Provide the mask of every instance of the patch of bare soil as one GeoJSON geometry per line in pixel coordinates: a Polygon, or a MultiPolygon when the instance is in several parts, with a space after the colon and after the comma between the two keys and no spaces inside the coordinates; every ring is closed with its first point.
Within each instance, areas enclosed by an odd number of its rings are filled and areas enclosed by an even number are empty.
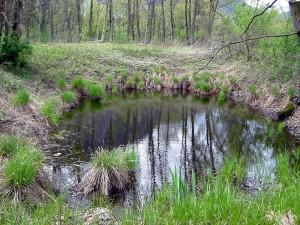
{"type": "Polygon", "coordinates": [[[10,102],[10,98],[8,94],[0,90],[0,109],[2,113],[2,118],[0,118],[0,133],[18,134],[27,138],[31,140],[37,144],[47,143],[48,133],[50,127],[46,120],[40,114],[38,108],[35,103],[31,103],[27,106],[20,108],[14,108],[10,102]]]}
{"type": "Polygon", "coordinates": [[[299,106],[292,116],[288,117],[285,121],[285,124],[287,129],[292,136],[294,136],[300,143],[300,108],[299,106]]]}

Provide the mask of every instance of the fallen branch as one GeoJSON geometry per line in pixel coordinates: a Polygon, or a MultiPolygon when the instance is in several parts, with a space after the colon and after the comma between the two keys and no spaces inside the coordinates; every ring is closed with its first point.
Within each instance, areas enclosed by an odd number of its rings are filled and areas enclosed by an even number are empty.
{"type": "Polygon", "coordinates": [[[206,68],[217,56],[222,50],[231,46],[232,45],[239,44],[250,41],[254,41],[262,39],[271,38],[277,38],[288,37],[296,35],[300,35],[300,31],[297,32],[290,33],[286,34],[270,35],[269,35],[254,37],[252,37],[235,41],[232,41],[227,43],[218,49],[213,56],[211,56],[208,62],[202,67],[198,69],[197,73],[198,73],[202,70],[206,68]]]}

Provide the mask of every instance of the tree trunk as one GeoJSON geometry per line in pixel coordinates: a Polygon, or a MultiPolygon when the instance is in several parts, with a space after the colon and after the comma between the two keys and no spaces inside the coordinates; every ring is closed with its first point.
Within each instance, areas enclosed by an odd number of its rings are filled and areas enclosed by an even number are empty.
{"type": "Polygon", "coordinates": [[[46,19],[47,15],[48,7],[49,9],[49,4],[48,0],[41,0],[40,3],[40,11],[41,15],[40,24],[40,36],[41,34],[40,39],[42,41],[46,41],[47,29],[46,30],[47,23],[46,19]]]}
{"type": "Polygon", "coordinates": [[[101,42],[105,42],[107,33],[108,31],[108,22],[109,18],[108,20],[109,12],[109,6],[107,2],[106,5],[105,19],[102,33],[101,42]]]}
{"type": "Polygon", "coordinates": [[[89,38],[92,39],[93,33],[93,0],[90,0],[90,10],[89,25],[89,38]]]}
{"type": "Polygon", "coordinates": [[[82,21],[81,17],[82,19],[81,10],[81,0],[76,0],[76,4],[77,16],[77,22],[78,30],[79,38],[79,42],[81,41],[82,31],[82,21]]]}
{"type": "Polygon", "coordinates": [[[174,6],[173,4],[173,0],[170,0],[170,12],[171,28],[171,39],[173,40],[175,36],[175,26],[174,15],[173,10],[174,6]]]}
{"type": "Polygon", "coordinates": [[[294,26],[296,30],[298,33],[298,41],[300,45],[300,2],[298,1],[291,1],[293,0],[289,1],[289,3],[291,14],[293,18],[293,20],[294,26]]]}
{"type": "Polygon", "coordinates": [[[162,24],[162,28],[161,41],[164,42],[165,42],[166,36],[166,26],[165,17],[164,4],[164,0],[161,0],[161,14],[162,24]]]}
{"type": "Polygon", "coordinates": [[[55,33],[54,28],[54,6],[55,2],[52,0],[51,0],[50,5],[49,22],[50,20],[49,24],[50,22],[50,33],[51,41],[53,42],[55,37],[54,36],[54,31],[55,33]]]}
{"type": "Polygon", "coordinates": [[[23,7],[23,1],[21,0],[16,0],[16,1],[13,14],[12,27],[12,34],[19,38],[20,38],[22,34],[21,25],[21,15],[23,7]]]}
{"type": "Polygon", "coordinates": [[[6,15],[5,8],[5,0],[0,0],[0,37],[1,37],[3,33],[3,29],[5,21],[5,13],[6,15]]]}
{"type": "Polygon", "coordinates": [[[152,39],[153,23],[154,14],[155,4],[155,0],[150,0],[148,7],[148,12],[147,25],[146,29],[145,42],[146,44],[150,43],[152,39]]]}
{"type": "Polygon", "coordinates": [[[185,20],[186,36],[186,40],[188,45],[190,44],[189,39],[190,34],[189,23],[189,14],[188,10],[189,0],[185,0],[185,20]]]}
{"type": "Polygon", "coordinates": [[[199,6],[199,0],[195,0],[194,5],[194,10],[192,22],[191,27],[191,41],[193,45],[195,42],[195,35],[196,23],[196,19],[198,14],[199,6]]]}
{"type": "Polygon", "coordinates": [[[136,36],[138,41],[140,41],[141,36],[140,27],[140,22],[139,7],[139,0],[135,0],[136,4],[135,2],[135,13],[136,29],[136,36]]]}
{"type": "Polygon", "coordinates": [[[132,19],[131,10],[131,0],[128,0],[127,3],[127,38],[129,42],[131,38],[132,19]]]}

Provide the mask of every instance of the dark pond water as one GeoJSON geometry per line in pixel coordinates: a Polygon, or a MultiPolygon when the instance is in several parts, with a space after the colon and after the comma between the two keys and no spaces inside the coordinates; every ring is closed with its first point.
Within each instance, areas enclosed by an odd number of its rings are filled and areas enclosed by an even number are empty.
{"type": "Polygon", "coordinates": [[[71,112],[66,113],[62,125],[54,135],[65,148],[53,148],[49,154],[49,171],[53,176],[53,182],[59,190],[66,190],[73,185],[79,182],[89,166],[90,157],[98,147],[109,149],[120,147],[131,147],[138,153],[138,164],[135,172],[136,182],[133,188],[125,194],[125,203],[133,202],[133,200],[142,201],[153,194],[155,190],[171,179],[171,171],[178,169],[186,180],[190,182],[193,171],[199,177],[204,176],[213,171],[219,171],[227,157],[242,157],[246,158],[247,177],[245,184],[250,190],[257,190],[275,183],[276,155],[281,152],[294,150],[295,142],[283,132],[278,132],[278,124],[269,121],[251,112],[240,106],[230,103],[220,106],[214,100],[210,101],[190,96],[180,96],[142,95],[133,94],[125,96],[109,97],[105,104],[97,104],[87,101],[71,112]]]}

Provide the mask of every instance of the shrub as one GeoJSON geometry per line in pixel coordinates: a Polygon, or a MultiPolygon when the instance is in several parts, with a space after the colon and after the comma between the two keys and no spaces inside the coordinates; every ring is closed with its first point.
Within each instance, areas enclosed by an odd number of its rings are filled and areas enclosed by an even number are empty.
{"type": "Polygon", "coordinates": [[[52,99],[48,100],[47,100],[42,107],[41,110],[42,115],[46,117],[53,125],[57,125],[59,121],[59,116],[57,110],[58,106],[58,102],[56,100],[52,99]]]}
{"type": "Polygon", "coordinates": [[[28,57],[32,53],[32,49],[28,41],[22,40],[24,39],[19,39],[15,36],[7,36],[9,37],[4,37],[0,43],[0,63],[11,63],[14,65],[22,66],[26,65],[28,57]]]}
{"type": "Polygon", "coordinates": [[[196,82],[196,83],[194,87],[198,90],[207,92],[211,90],[212,88],[211,84],[207,82],[203,81],[200,81],[196,82]]]}
{"type": "Polygon", "coordinates": [[[63,92],[61,96],[63,101],[63,102],[67,103],[71,103],[75,101],[76,99],[76,94],[75,96],[74,92],[70,91],[66,91],[64,92],[63,92]]]}
{"type": "Polygon", "coordinates": [[[256,85],[254,84],[250,84],[248,87],[248,91],[252,94],[256,94],[257,90],[256,85]]]}
{"type": "Polygon", "coordinates": [[[0,156],[11,156],[21,149],[22,149],[27,145],[25,140],[22,138],[18,136],[5,135],[1,135],[0,138],[0,156]]]}
{"type": "Polygon", "coordinates": [[[24,106],[29,104],[30,99],[30,95],[28,91],[24,89],[23,90],[19,90],[14,97],[13,102],[15,106],[24,106]]]}
{"type": "Polygon", "coordinates": [[[88,84],[87,87],[87,92],[90,97],[95,98],[99,98],[103,96],[104,94],[104,89],[102,85],[100,84],[88,84]]]}
{"type": "Polygon", "coordinates": [[[289,87],[288,90],[288,94],[291,98],[296,96],[296,89],[293,87],[289,87]]]}
{"type": "Polygon", "coordinates": [[[62,78],[58,80],[57,83],[57,84],[60,89],[64,89],[66,86],[66,82],[65,78],[62,78]]]}
{"type": "Polygon", "coordinates": [[[77,76],[72,82],[72,86],[74,89],[81,90],[85,87],[85,83],[83,78],[81,76],[77,76]]]}
{"type": "Polygon", "coordinates": [[[4,172],[5,176],[9,181],[9,182],[13,187],[17,188],[22,187],[31,183],[32,183],[38,174],[40,168],[41,168],[43,160],[44,160],[43,154],[39,151],[31,149],[26,149],[19,151],[9,160],[7,162],[4,167],[4,172]]]}

